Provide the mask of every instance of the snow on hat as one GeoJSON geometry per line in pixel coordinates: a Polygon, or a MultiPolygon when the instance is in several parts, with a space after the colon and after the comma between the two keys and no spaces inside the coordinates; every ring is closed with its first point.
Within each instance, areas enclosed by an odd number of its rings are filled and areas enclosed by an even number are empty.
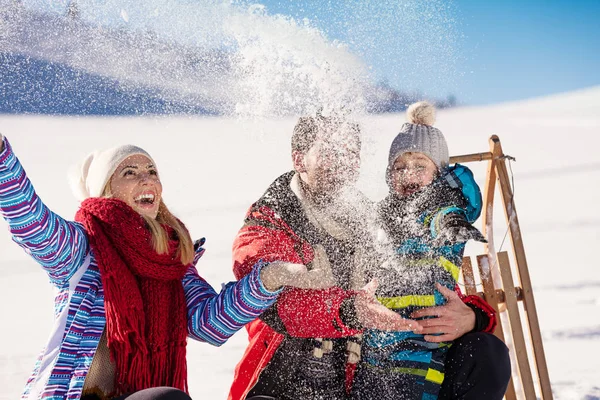
{"type": "Polygon", "coordinates": [[[125,145],[101,151],[96,151],[88,155],[81,164],[74,166],[69,172],[69,179],[72,191],[77,199],[81,201],[91,197],[101,197],[104,189],[107,183],[121,162],[127,158],[134,155],[142,155],[147,157],[154,163],[152,157],[144,150],[136,146],[130,145],[125,145]]]}
{"type": "Polygon", "coordinates": [[[403,124],[400,131],[393,141],[391,145],[389,153],[387,174],[389,174],[394,164],[398,157],[407,152],[417,152],[422,153],[432,160],[439,170],[445,167],[449,164],[449,156],[448,147],[445,138],[440,130],[432,126],[435,122],[435,107],[428,102],[423,101],[412,104],[407,111],[407,116],[408,122],[403,124]]]}

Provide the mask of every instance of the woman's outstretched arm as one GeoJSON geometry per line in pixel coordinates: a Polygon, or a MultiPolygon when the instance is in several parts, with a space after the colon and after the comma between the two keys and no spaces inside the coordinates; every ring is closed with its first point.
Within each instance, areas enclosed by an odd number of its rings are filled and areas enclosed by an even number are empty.
{"type": "Polygon", "coordinates": [[[217,294],[215,290],[203,279],[199,276],[195,267],[190,267],[183,280],[183,284],[186,298],[188,319],[188,335],[195,339],[219,346],[245,325],[255,319],[263,312],[274,303],[280,290],[270,291],[265,288],[260,278],[260,271],[263,266],[258,266],[253,272],[240,280],[223,285],[221,292],[217,294]]]}
{"type": "Polygon", "coordinates": [[[89,247],[86,234],[82,226],[74,222],[67,221],[52,212],[39,198],[7,139],[0,134],[0,214],[8,223],[13,240],[37,261],[48,274],[52,283],[59,287],[64,285],[78,268],[82,265],[88,252],[89,247]]]}

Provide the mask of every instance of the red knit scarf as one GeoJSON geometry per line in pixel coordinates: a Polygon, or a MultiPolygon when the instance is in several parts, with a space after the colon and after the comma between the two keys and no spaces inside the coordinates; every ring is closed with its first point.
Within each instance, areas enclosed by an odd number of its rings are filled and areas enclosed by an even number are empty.
{"type": "Polygon", "coordinates": [[[123,201],[112,199],[91,198],[84,201],[75,219],[83,224],[87,232],[92,250],[99,267],[105,296],[106,327],[107,341],[111,356],[116,365],[115,387],[119,395],[153,387],[164,386],[174,387],[187,392],[186,342],[187,330],[186,301],[181,280],[188,266],[182,264],[176,254],[178,242],[171,228],[166,227],[170,238],[168,254],[158,255],[153,247],[151,233],[143,218],[123,201]]]}

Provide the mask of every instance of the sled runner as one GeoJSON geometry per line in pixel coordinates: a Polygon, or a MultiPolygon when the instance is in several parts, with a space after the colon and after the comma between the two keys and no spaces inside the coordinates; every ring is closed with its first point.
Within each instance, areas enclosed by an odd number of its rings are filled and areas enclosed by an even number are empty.
{"type": "Polygon", "coordinates": [[[474,270],[470,256],[464,257],[462,271],[465,290],[468,295],[475,294],[485,299],[498,312],[498,323],[495,334],[509,346],[512,365],[512,377],[505,395],[507,400],[540,398],[544,400],[553,399],[551,388],[527,262],[513,195],[513,190],[507,169],[506,160],[512,158],[504,154],[498,136],[494,135],[489,139],[491,151],[487,152],[450,157],[450,164],[480,161],[488,161],[482,217],[483,227],[482,231],[489,241],[485,246],[485,254],[475,257],[478,270],[474,270]],[[512,252],[502,251],[497,252],[494,245],[493,218],[493,208],[497,182],[499,187],[508,228],[507,232],[512,244],[512,252]],[[510,264],[511,255],[514,263],[514,267],[510,264]]]}

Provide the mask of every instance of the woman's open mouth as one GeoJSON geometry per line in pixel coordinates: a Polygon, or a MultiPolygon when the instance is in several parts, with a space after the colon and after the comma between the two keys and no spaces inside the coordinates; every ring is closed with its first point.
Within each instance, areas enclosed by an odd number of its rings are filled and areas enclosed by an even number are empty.
{"type": "Polygon", "coordinates": [[[134,202],[138,205],[142,206],[143,207],[151,207],[154,205],[156,196],[152,193],[145,193],[141,194],[135,198],[134,197],[134,202]]]}

